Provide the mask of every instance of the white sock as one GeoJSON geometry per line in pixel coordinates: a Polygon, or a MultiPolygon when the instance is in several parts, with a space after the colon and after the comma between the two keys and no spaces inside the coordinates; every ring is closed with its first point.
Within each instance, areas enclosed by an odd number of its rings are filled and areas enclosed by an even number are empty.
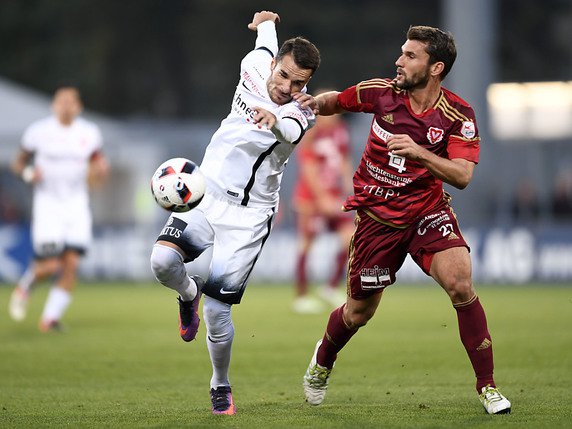
{"type": "Polygon", "coordinates": [[[34,270],[29,267],[26,270],[18,282],[17,285],[20,289],[24,291],[29,293],[35,280],[34,270]]]}
{"type": "Polygon", "coordinates": [[[207,345],[212,363],[213,373],[210,383],[211,388],[215,389],[221,386],[230,386],[229,378],[228,374],[229,370],[233,338],[230,339],[223,342],[214,342],[207,336],[207,345]]]}
{"type": "Polygon", "coordinates": [[[187,275],[188,283],[188,284],[185,288],[184,284],[176,289],[180,296],[183,302],[184,301],[192,301],[196,296],[198,291],[196,282],[191,278],[187,275]]]}
{"type": "Polygon", "coordinates": [[[44,308],[42,315],[42,320],[46,322],[59,321],[68,307],[72,300],[70,292],[58,286],[53,286],[50,290],[44,308]]]}
{"type": "Polygon", "coordinates": [[[231,349],[234,336],[234,328],[231,317],[231,305],[219,301],[206,295],[203,304],[203,315],[207,331],[207,344],[213,369],[213,373],[210,384],[212,388],[216,389],[221,386],[230,386],[229,375],[228,377],[231,355],[231,349]]]}

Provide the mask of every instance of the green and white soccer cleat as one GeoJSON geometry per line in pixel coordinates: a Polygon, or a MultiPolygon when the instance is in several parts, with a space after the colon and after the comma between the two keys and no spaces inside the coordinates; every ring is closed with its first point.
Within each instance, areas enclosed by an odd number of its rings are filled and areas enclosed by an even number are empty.
{"type": "Polygon", "coordinates": [[[330,375],[332,370],[317,364],[316,359],[317,351],[323,340],[319,340],[316,346],[311,361],[303,378],[303,385],[306,401],[312,405],[318,405],[322,403],[325,397],[330,375]]]}
{"type": "Polygon", "coordinates": [[[479,396],[480,400],[488,414],[505,414],[511,412],[511,404],[509,400],[504,396],[500,392],[496,387],[492,387],[489,385],[483,387],[479,396]]]}

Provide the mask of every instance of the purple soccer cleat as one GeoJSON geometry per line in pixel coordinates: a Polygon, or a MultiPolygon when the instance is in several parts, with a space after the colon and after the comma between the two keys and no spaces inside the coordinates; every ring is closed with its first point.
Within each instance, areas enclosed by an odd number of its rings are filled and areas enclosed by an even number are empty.
{"type": "Polygon", "coordinates": [[[212,413],[215,414],[232,415],[236,414],[236,407],[233,401],[232,394],[230,386],[221,386],[216,389],[211,388],[210,393],[212,405],[212,413]]]}
{"type": "Polygon", "coordinates": [[[200,277],[196,276],[191,277],[197,285],[197,296],[191,301],[182,301],[180,297],[178,297],[179,309],[179,332],[181,337],[185,342],[189,342],[195,339],[198,329],[200,321],[198,314],[198,310],[204,282],[200,277]]]}

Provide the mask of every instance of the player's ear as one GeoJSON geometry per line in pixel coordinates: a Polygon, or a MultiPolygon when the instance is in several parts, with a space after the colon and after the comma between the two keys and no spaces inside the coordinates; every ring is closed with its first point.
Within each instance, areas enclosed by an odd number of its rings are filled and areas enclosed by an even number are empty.
{"type": "Polygon", "coordinates": [[[271,63],[270,67],[272,71],[273,71],[276,66],[277,62],[275,57],[274,57],[271,62],[271,63]]]}
{"type": "Polygon", "coordinates": [[[444,69],[444,63],[440,61],[437,62],[431,65],[430,70],[432,76],[440,76],[441,74],[444,69]]]}

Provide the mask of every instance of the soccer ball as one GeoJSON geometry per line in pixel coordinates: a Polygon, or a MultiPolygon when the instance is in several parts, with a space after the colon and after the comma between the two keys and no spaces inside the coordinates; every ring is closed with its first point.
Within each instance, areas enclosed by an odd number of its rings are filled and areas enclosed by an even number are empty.
{"type": "Polygon", "coordinates": [[[151,191],[154,198],[158,205],[169,211],[176,212],[185,212],[190,210],[197,206],[204,197],[205,189],[205,180],[203,175],[198,166],[193,162],[184,158],[173,158],[166,161],[159,166],[153,175],[151,181],[151,191]]]}

